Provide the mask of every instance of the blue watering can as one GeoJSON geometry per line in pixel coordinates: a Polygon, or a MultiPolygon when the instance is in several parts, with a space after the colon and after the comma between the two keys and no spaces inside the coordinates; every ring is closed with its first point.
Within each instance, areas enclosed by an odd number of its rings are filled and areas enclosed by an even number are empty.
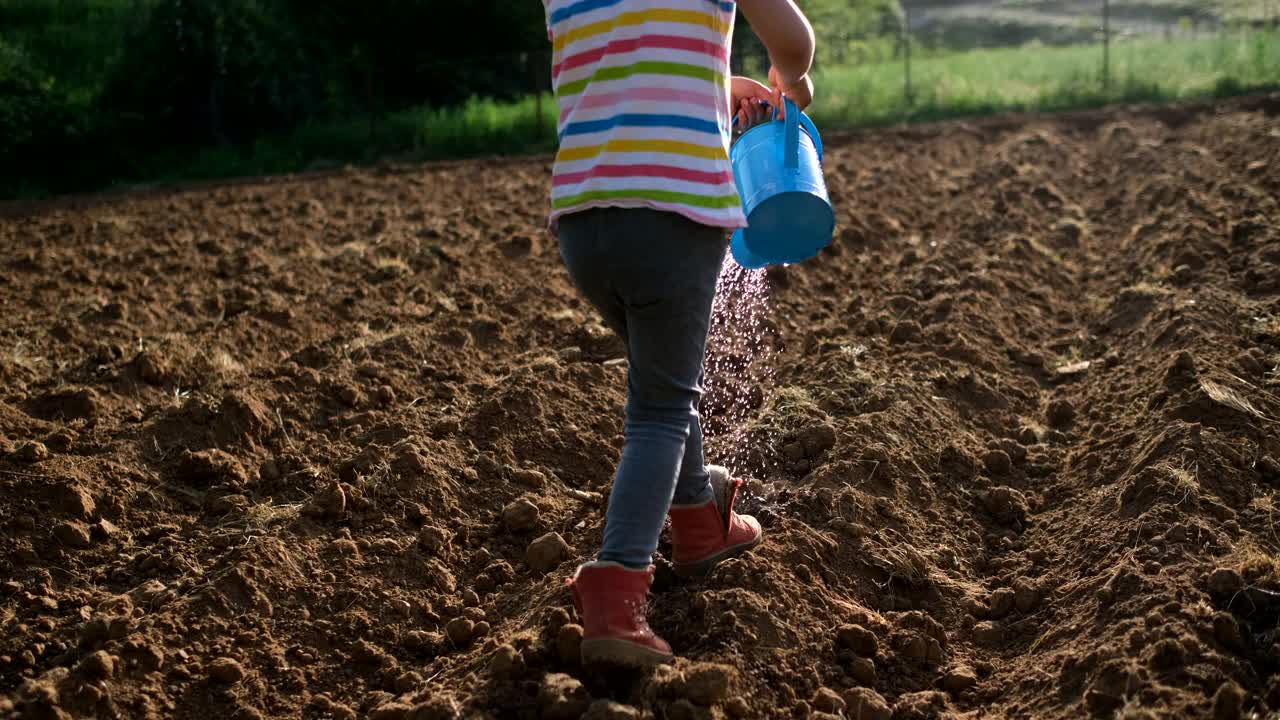
{"type": "Polygon", "coordinates": [[[730,148],[730,157],[737,187],[749,227],[738,229],[731,237],[730,248],[733,259],[745,268],[754,269],[768,265],[797,263],[815,256],[829,243],[834,231],[835,220],[822,172],[823,147],[817,128],[789,99],[785,99],[785,118],[783,122],[769,121],[747,130],[730,148]]]}

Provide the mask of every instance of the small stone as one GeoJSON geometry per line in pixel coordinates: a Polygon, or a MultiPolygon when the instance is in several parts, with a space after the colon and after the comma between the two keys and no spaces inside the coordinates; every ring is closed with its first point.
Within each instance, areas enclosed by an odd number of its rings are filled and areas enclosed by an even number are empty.
{"type": "Polygon", "coordinates": [[[988,601],[988,616],[993,619],[998,620],[1003,618],[1009,614],[1014,608],[1016,604],[1016,594],[1014,590],[1007,588],[999,588],[992,593],[988,601]]]}
{"type": "Polygon", "coordinates": [[[1066,399],[1058,399],[1051,402],[1046,411],[1046,419],[1050,426],[1061,428],[1069,426],[1074,422],[1076,412],[1072,403],[1066,399]]]}
{"type": "Polygon", "coordinates": [[[860,625],[850,624],[839,627],[837,631],[837,640],[840,646],[847,648],[863,657],[874,658],[878,652],[878,642],[876,636],[870,631],[860,625]]]}
{"type": "Polygon", "coordinates": [[[639,710],[632,706],[605,699],[593,701],[581,720],[639,720],[642,716],[639,710]]]}
{"type": "Polygon", "coordinates": [[[75,549],[84,549],[89,547],[91,543],[91,536],[89,526],[82,522],[76,521],[66,521],[54,526],[53,535],[56,541],[61,545],[75,549]]]}
{"type": "Polygon", "coordinates": [[[876,687],[878,683],[878,679],[875,664],[871,658],[859,657],[850,666],[850,675],[860,686],[872,688],[876,687]]]}
{"type": "Polygon", "coordinates": [[[220,657],[211,662],[208,667],[208,673],[211,680],[223,684],[234,684],[240,682],[245,676],[245,671],[242,665],[234,659],[227,657],[220,657]]]}
{"type": "Polygon", "coordinates": [[[843,698],[846,704],[846,717],[862,720],[891,720],[893,716],[893,711],[891,707],[879,693],[869,688],[853,688],[843,693],[843,698]]]}
{"type": "Polygon", "coordinates": [[[1041,601],[1041,593],[1039,587],[1030,578],[1020,577],[1014,582],[1015,605],[1019,612],[1028,613],[1036,609],[1041,601]]]}
{"type": "Polygon", "coordinates": [[[49,450],[43,443],[35,441],[29,441],[22,444],[13,454],[13,458],[19,462],[32,463],[38,463],[48,458],[50,454],[49,450]]]}
{"type": "Polygon", "coordinates": [[[470,643],[473,637],[475,627],[473,622],[469,618],[463,617],[457,617],[447,623],[445,628],[445,632],[450,641],[457,647],[464,647],[470,643]]]}
{"type": "Polygon", "coordinates": [[[709,706],[723,701],[727,696],[736,673],[732,667],[726,665],[702,663],[685,672],[685,678],[680,695],[700,705],[709,706]]]}
{"type": "Polygon", "coordinates": [[[811,706],[820,712],[829,713],[836,715],[842,714],[846,707],[846,703],[842,697],[830,688],[820,687],[815,693],[810,702],[811,706]]]}
{"type": "Polygon", "coordinates": [[[1004,637],[1003,629],[998,623],[986,621],[975,625],[972,631],[974,641],[981,645],[990,646],[998,645],[1003,641],[1004,637]]]}
{"type": "Polygon", "coordinates": [[[78,670],[84,677],[101,680],[109,678],[114,674],[115,662],[114,658],[105,651],[99,650],[84,657],[79,664],[78,670]]]}
{"type": "Polygon", "coordinates": [[[1223,596],[1236,594],[1244,590],[1246,584],[1243,578],[1237,571],[1227,568],[1217,568],[1211,574],[1208,580],[1209,589],[1214,593],[1223,596]]]}
{"type": "Polygon", "coordinates": [[[959,694],[975,686],[978,680],[976,673],[973,669],[966,666],[958,666],[951,669],[942,676],[940,684],[945,691],[954,694],[959,694]]]}
{"type": "Polygon", "coordinates": [[[563,560],[569,556],[571,549],[560,534],[555,532],[550,532],[533,541],[528,547],[526,554],[526,562],[536,573],[545,574],[558,566],[563,560]]]}
{"type": "Polygon", "coordinates": [[[1212,700],[1214,716],[1214,720],[1239,720],[1243,715],[1243,708],[1246,697],[1242,688],[1235,681],[1229,680],[1219,687],[1212,700]]]}
{"type": "Polygon", "coordinates": [[[994,476],[1004,475],[1012,469],[1012,460],[1007,452],[997,449],[987,451],[983,458],[984,465],[989,473],[994,476]]]}
{"type": "Polygon", "coordinates": [[[539,508],[527,499],[519,499],[505,506],[502,512],[502,523],[504,527],[514,532],[523,532],[533,529],[538,524],[539,516],[539,508]]]}
{"type": "Polygon", "coordinates": [[[572,666],[580,663],[580,648],[584,633],[583,627],[576,624],[567,624],[562,626],[557,634],[557,653],[562,663],[572,666]]]}

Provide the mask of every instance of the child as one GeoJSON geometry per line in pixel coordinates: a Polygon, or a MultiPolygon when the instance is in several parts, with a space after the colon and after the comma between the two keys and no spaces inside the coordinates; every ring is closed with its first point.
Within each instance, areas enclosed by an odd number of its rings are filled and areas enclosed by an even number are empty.
{"type": "Polygon", "coordinates": [[[639,0],[544,0],[553,48],[553,84],[560,106],[560,149],[554,166],[551,223],[558,232],[562,256],[575,284],[627,344],[629,364],[623,450],[609,500],[603,546],[595,562],[584,563],[569,582],[585,632],[581,648],[582,661],[647,667],[671,659],[671,647],[650,629],[643,613],[653,574],[652,559],[666,516],[671,520],[674,568],[681,575],[703,575],[720,561],[750,549],[763,539],[756,520],[732,512],[740,480],[731,480],[725,468],[704,465],[698,408],[704,352],[717,277],[725,255],[727,231],[746,225],[727,156],[734,110],[744,126],[762,120],[761,101],[780,109],[783,94],[803,109],[812,98],[813,29],[792,0],[639,0]],[[740,7],[771,55],[770,86],[728,74],[735,8],[740,7]]]}

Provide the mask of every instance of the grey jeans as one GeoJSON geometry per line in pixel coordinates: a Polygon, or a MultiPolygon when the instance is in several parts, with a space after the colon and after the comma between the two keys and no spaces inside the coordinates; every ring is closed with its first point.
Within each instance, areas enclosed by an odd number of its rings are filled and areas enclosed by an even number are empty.
{"type": "Polygon", "coordinates": [[[716,283],[727,246],[725,229],[702,225],[674,213],[645,209],[599,208],[570,214],[559,219],[560,251],[574,283],[627,345],[629,363],[624,428],[624,446],[610,495],[603,545],[597,559],[639,568],[650,565],[671,502],[686,504],[708,501],[712,495],[704,462],[698,407],[705,350],[716,283]]]}

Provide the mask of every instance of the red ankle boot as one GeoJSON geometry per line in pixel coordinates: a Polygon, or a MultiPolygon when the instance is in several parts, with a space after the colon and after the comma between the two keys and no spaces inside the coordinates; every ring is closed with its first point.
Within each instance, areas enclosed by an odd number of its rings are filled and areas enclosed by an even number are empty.
{"type": "Polygon", "coordinates": [[[733,506],[742,481],[730,478],[727,469],[717,466],[707,466],[713,491],[713,499],[698,505],[672,505],[670,511],[674,571],[685,578],[709,574],[717,563],[743,553],[762,542],[762,529],[754,517],[739,515],[733,512],[733,506]]]}
{"type": "Polygon", "coordinates": [[[670,646],[649,627],[645,615],[645,606],[654,571],[652,566],[644,570],[632,570],[613,562],[590,562],[582,565],[567,583],[571,589],[575,606],[584,628],[584,635],[581,645],[581,660],[583,664],[604,663],[633,667],[649,667],[669,661],[673,656],[670,646]]]}

